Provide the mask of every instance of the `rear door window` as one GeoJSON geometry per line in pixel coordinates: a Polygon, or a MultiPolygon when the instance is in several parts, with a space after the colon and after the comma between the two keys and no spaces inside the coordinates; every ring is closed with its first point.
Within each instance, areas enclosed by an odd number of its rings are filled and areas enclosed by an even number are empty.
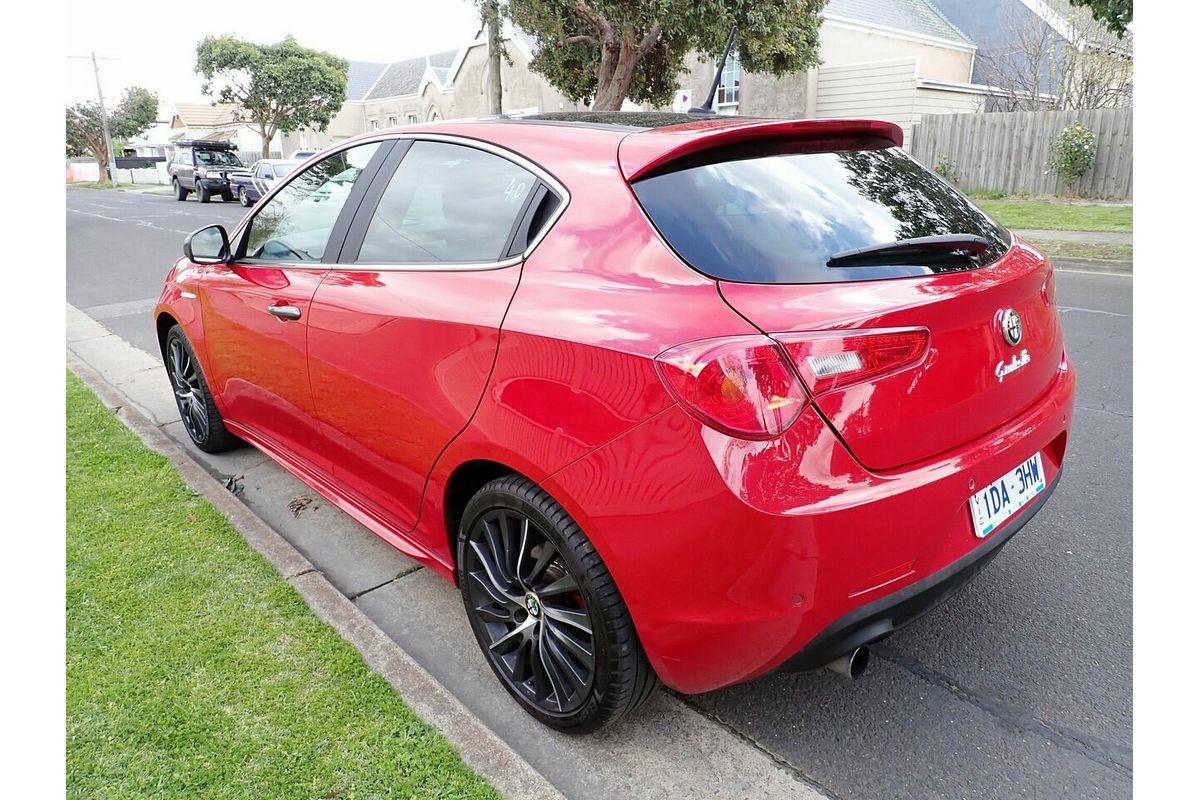
{"type": "Polygon", "coordinates": [[[830,152],[806,152],[775,142],[767,153],[762,145],[719,148],[671,165],[632,184],[636,195],[664,239],[692,267],[713,278],[754,283],[821,283],[912,276],[972,266],[922,265],[907,262],[901,265],[831,268],[825,265],[834,254],[867,246],[934,235],[965,234],[983,237],[989,245],[977,265],[989,264],[1005,253],[1011,242],[1008,232],[984,214],[955,189],[895,147],[870,147],[830,152]]]}
{"type": "Polygon", "coordinates": [[[368,222],[357,260],[362,263],[439,264],[494,262],[502,259],[516,223],[539,181],[533,174],[505,158],[473,147],[436,141],[415,141],[392,176],[368,222]]]}

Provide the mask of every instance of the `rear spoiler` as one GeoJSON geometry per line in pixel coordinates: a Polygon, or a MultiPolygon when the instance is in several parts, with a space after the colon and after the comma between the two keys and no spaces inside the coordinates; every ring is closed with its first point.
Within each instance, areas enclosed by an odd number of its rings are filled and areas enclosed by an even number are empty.
{"type": "Polygon", "coordinates": [[[743,118],[717,118],[630,134],[620,141],[618,159],[623,175],[631,182],[674,160],[712,148],[770,138],[794,140],[878,137],[891,141],[896,147],[903,144],[902,128],[893,123],[879,120],[843,119],[747,121],[743,118]]]}

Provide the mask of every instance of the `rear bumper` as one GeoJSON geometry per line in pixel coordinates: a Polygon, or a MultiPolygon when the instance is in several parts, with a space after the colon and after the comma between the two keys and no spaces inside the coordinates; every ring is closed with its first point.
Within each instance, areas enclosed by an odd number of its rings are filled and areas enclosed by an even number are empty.
{"type": "Polygon", "coordinates": [[[849,612],[823,630],[809,644],[778,667],[777,672],[803,671],[821,667],[861,646],[879,641],[901,627],[915,620],[948,599],[973,579],[999,552],[1003,546],[1037,514],[1058,486],[1061,470],[1041,493],[1017,515],[966,555],[935,573],[902,589],[849,612]]]}
{"type": "Polygon", "coordinates": [[[685,694],[709,691],[786,668],[801,669],[825,663],[858,642],[879,638],[930,608],[968,580],[1049,498],[1052,488],[985,539],[975,537],[968,504],[971,495],[1035,453],[1041,453],[1048,482],[1055,484],[1064,458],[1073,409],[1075,375],[1065,357],[1055,381],[1038,402],[1003,427],[930,460],[884,474],[864,469],[811,406],[782,437],[764,442],[736,440],[703,427],[678,407],[668,409],[542,481],[588,534],[620,589],[650,661],[665,684],[685,694]]]}

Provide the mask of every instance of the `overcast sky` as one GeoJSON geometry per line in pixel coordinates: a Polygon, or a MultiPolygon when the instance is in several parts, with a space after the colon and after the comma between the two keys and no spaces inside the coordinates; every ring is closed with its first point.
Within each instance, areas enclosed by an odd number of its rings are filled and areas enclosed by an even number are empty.
{"type": "MultiPolygon", "coordinates": [[[[70,0],[67,5],[66,56],[95,54],[113,59],[99,61],[106,104],[115,104],[127,86],[137,84],[156,92],[162,100],[201,101],[200,80],[194,73],[196,43],[207,34],[231,34],[257,42],[276,42],[291,33],[303,46],[329,51],[349,60],[390,61],[456,48],[472,38],[478,27],[478,18],[471,0],[392,0],[372,3],[361,0],[326,0],[322,3],[273,1],[178,3],[135,6],[123,12],[111,4],[101,4],[106,13],[96,14],[96,4],[70,0]]],[[[67,62],[66,101],[94,100],[97,94],[91,61],[72,59],[67,62]]]]}

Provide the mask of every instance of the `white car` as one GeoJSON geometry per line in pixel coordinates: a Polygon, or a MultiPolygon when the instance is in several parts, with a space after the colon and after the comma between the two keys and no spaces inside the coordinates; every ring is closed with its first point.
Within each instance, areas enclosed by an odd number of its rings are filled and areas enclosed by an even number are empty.
{"type": "Polygon", "coordinates": [[[258,202],[275,184],[279,180],[292,171],[301,162],[297,160],[271,159],[262,159],[254,163],[247,172],[233,175],[231,179],[232,188],[242,206],[249,207],[258,202]]]}
{"type": "Polygon", "coordinates": [[[309,149],[307,150],[300,150],[294,151],[291,155],[290,160],[295,161],[302,161],[320,151],[317,149],[309,149]]]}

